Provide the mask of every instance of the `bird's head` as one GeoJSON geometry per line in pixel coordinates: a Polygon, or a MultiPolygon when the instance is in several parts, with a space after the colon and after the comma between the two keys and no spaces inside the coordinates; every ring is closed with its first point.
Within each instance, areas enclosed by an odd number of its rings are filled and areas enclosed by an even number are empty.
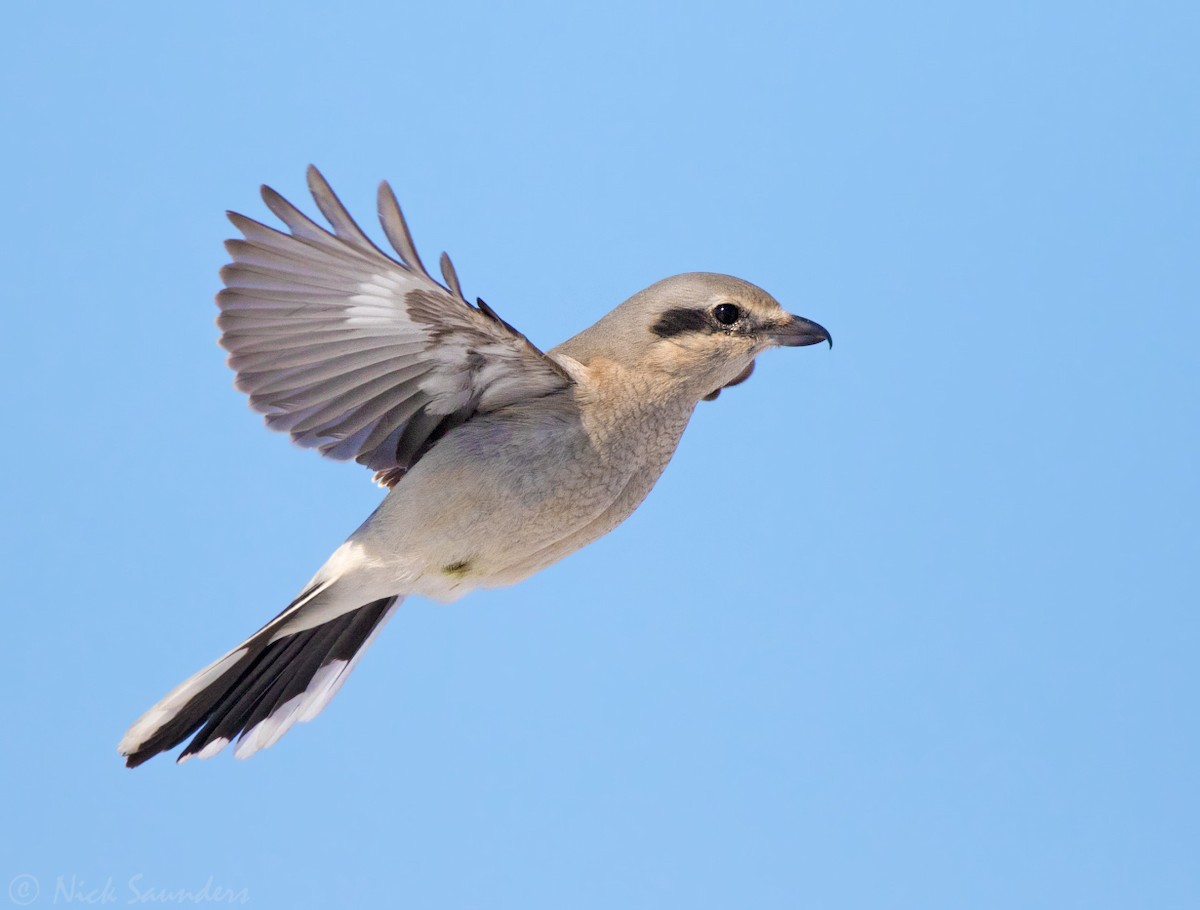
{"type": "Polygon", "coordinates": [[[786,312],[772,296],[753,284],[727,275],[712,273],[686,273],[662,280],[631,297],[590,328],[565,344],[558,350],[585,364],[598,357],[611,361],[626,369],[661,376],[664,381],[695,400],[715,398],[722,388],[739,383],[751,374],[756,356],[770,347],[811,345],[823,341],[831,343],[830,334],[818,323],[786,312]]]}

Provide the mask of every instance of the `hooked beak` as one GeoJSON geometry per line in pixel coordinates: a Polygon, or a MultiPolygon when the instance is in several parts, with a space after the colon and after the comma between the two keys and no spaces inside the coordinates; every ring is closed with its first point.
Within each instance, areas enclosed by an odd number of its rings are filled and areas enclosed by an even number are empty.
{"type": "Polygon", "coordinates": [[[832,347],[832,340],[828,331],[818,323],[799,316],[789,314],[791,319],[772,332],[772,337],[779,346],[806,346],[825,341],[832,347]]]}

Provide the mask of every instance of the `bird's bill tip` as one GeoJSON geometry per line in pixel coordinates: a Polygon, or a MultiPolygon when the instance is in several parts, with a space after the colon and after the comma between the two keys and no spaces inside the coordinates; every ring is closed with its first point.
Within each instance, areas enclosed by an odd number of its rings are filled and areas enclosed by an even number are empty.
{"type": "Polygon", "coordinates": [[[821,325],[811,320],[795,315],[790,315],[790,319],[774,332],[774,338],[777,344],[784,346],[805,346],[823,342],[828,343],[832,348],[832,339],[830,333],[821,325]]]}

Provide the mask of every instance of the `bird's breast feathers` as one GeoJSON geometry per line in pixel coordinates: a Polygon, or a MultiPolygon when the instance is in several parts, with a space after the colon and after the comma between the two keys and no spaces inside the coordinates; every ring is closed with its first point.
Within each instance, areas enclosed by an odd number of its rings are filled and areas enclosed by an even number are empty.
{"type": "Polygon", "coordinates": [[[490,414],[478,416],[447,434],[391,491],[380,507],[352,539],[363,548],[364,558],[400,574],[408,590],[441,599],[453,599],[473,587],[512,584],[571,553],[614,528],[637,507],[661,474],[676,447],[691,412],[681,408],[666,414],[649,414],[633,400],[624,405],[632,412],[627,419],[617,419],[617,408],[581,405],[573,392],[565,392],[490,414]]]}

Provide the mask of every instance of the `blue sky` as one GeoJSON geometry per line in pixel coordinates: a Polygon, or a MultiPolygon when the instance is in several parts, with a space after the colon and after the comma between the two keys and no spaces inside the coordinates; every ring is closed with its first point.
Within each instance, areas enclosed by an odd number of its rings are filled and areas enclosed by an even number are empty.
{"type": "Polygon", "coordinates": [[[110,884],[115,899],[226,887],[260,907],[1179,908],[1200,904],[1197,701],[1200,567],[1199,11],[1194,3],[757,3],[565,8],[558,5],[381,4],[29,5],[8,12],[3,70],[6,307],[4,493],[8,656],[0,897],[44,907],[110,884]],[[324,461],[264,429],[231,384],[213,323],[227,207],[266,219],[256,188],[265,181],[299,203],[306,164],[314,161],[366,224],[378,179],[392,180],[426,260],[449,249],[464,283],[543,347],[568,337],[647,283],[694,268],[744,276],[832,331],[836,346],[768,353],[751,381],[700,408],[670,468],[641,510],[613,534],[516,588],[476,594],[450,607],[409,601],[327,712],[255,758],[123,768],[114,748],[126,726],[163,693],[275,614],[380,497],[363,468],[324,461]]]}

